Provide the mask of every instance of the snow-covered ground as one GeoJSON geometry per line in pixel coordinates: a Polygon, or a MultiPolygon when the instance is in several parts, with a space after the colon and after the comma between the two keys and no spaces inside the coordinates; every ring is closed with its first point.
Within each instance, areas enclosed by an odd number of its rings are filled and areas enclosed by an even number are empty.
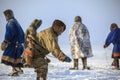
{"type": "MultiPolygon", "coordinates": [[[[110,66],[112,61],[111,56],[111,50],[107,49],[108,50],[104,50],[97,48],[98,49],[94,49],[93,54],[94,52],[94,57],[88,59],[88,64],[91,68],[91,70],[81,70],[82,68],[82,64],[80,59],[79,62],[79,70],[69,70],[69,68],[73,66],[73,65],[72,61],[71,63],[61,62],[59,61],[51,55],[49,55],[47,56],[51,59],[51,63],[49,65],[49,69],[47,77],[47,80],[120,80],[120,70],[112,70],[112,67],[110,66]]],[[[15,76],[10,77],[12,76],[7,76],[7,74],[11,71],[11,67],[7,66],[3,65],[5,64],[0,64],[0,80],[35,80],[36,78],[36,72],[35,74],[34,69],[30,68],[23,68],[24,72],[24,74],[21,74],[18,76],[13,77],[15,76]]],[[[69,52],[70,51],[67,51],[67,55],[69,52]]],[[[1,52],[0,52],[1,55],[3,53],[1,52]]]]}

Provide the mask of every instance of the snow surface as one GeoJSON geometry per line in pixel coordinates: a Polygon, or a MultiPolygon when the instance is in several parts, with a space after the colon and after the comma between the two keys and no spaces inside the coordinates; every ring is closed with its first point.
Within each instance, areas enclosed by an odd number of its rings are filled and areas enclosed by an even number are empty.
{"type": "MultiPolygon", "coordinates": [[[[50,55],[47,56],[51,59],[51,63],[49,63],[49,68],[47,78],[47,80],[120,80],[120,70],[113,70],[111,66],[112,59],[111,58],[111,53],[110,55],[111,50],[94,49],[94,57],[88,59],[88,66],[92,67],[91,68],[91,70],[81,70],[82,68],[82,64],[80,59],[79,62],[79,70],[69,70],[69,68],[73,66],[73,62],[70,63],[62,62],[59,61],[50,54],[50,55]]],[[[0,64],[0,80],[36,80],[36,73],[35,73],[33,68],[23,68],[24,72],[24,74],[20,74],[19,76],[7,76],[8,73],[11,72],[11,67],[9,66],[3,65],[5,64],[0,64]]],[[[69,52],[67,49],[67,51],[67,55],[69,52]]],[[[0,52],[1,54],[2,56],[2,51],[0,52]]],[[[70,55],[70,54],[68,55],[69,57],[70,55]]],[[[64,49],[63,50],[64,52],[64,49]]]]}

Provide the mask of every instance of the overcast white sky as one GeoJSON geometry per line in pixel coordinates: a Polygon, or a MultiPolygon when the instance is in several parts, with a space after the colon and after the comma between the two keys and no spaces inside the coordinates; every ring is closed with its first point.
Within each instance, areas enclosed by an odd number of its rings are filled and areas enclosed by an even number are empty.
{"type": "Polygon", "coordinates": [[[5,18],[3,14],[3,11],[7,9],[12,9],[14,12],[16,18],[19,22],[24,30],[25,31],[26,29],[35,18],[41,19],[43,20],[43,24],[41,26],[38,31],[39,33],[39,31],[51,26],[51,25],[54,20],[55,19],[59,19],[63,21],[67,25],[67,29],[66,30],[59,38],[60,38],[59,41],[60,45],[66,44],[64,45],[69,45],[68,36],[68,32],[73,23],[74,19],[75,16],[78,15],[82,17],[83,22],[88,28],[90,33],[92,46],[93,45],[97,45],[98,43],[101,47],[103,45],[107,35],[109,31],[109,28],[110,24],[114,22],[118,24],[119,27],[120,25],[120,0],[0,0],[0,39],[0,43],[4,38],[6,21],[5,18]]]}

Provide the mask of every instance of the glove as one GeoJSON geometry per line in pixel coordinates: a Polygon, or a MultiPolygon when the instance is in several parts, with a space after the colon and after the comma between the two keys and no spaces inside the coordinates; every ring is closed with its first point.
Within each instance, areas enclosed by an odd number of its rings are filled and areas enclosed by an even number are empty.
{"type": "Polygon", "coordinates": [[[107,45],[103,45],[103,48],[107,48],[107,45]]]}
{"type": "Polygon", "coordinates": [[[65,62],[71,62],[72,61],[68,56],[65,58],[65,62]]]}
{"type": "Polygon", "coordinates": [[[3,52],[6,48],[8,44],[7,42],[3,41],[1,44],[1,49],[3,52]]]}

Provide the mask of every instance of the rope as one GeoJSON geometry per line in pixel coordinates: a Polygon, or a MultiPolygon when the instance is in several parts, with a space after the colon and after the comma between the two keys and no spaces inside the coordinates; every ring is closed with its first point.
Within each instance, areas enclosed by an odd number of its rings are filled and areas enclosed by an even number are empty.
{"type": "Polygon", "coordinates": [[[108,65],[108,58],[107,53],[107,49],[105,49],[105,53],[106,59],[106,65],[107,63],[106,67],[108,67],[109,63],[108,65]]]}
{"type": "MultiPolygon", "coordinates": [[[[109,68],[109,64],[107,52],[107,51],[106,47],[104,51],[106,63],[106,68],[102,67],[99,67],[91,66],[97,69],[101,69],[109,71],[114,73],[115,71],[111,69],[107,69],[109,68]]],[[[110,48],[107,49],[112,50],[110,48]]]]}

